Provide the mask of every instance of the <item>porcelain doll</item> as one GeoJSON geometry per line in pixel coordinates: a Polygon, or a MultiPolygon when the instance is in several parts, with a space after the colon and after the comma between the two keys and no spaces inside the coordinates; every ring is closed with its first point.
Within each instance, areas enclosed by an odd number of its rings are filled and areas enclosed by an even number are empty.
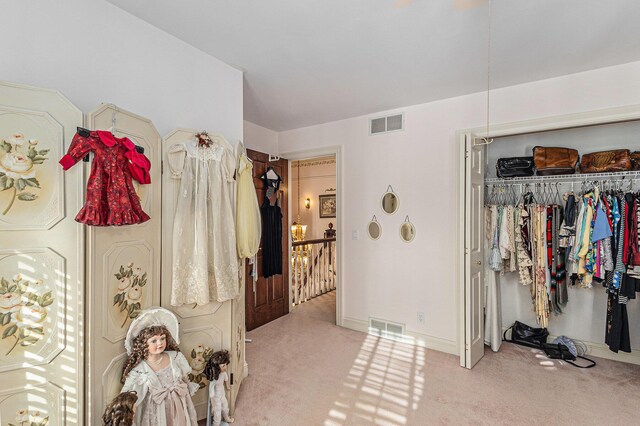
{"type": "Polygon", "coordinates": [[[229,416],[229,408],[225,392],[230,390],[228,379],[227,369],[230,359],[228,351],[219,351],[214,353],[208,361],[203,373],[210,382],[209,387],[209,397],[211,401],[211,409],[213,416],[213,426],[219,426],[222,420],[230,424],[235,420],[229,416]]]}
{"type": "Polygon", "coordinates": [[[112,400],[107,406],[103,415],[103,426],[131,426],[134,424],[135,404],[138,398],[136,391],[122,392],[112,400]]]}
{"type": "Polygon", "coordinates": [[[191,397],[198,389],[198,384],[188,382],[188,378],[191,368],[186,359],[178,349],[178,321],[174,314],[164,308],[154,307],[142,311],[129,328],[125,342],[128,358],[123,368],[123,392],[133,390],[137,392],[138,397],[135,421],[135,426],[197,426],[197,416],[191,397]]]}

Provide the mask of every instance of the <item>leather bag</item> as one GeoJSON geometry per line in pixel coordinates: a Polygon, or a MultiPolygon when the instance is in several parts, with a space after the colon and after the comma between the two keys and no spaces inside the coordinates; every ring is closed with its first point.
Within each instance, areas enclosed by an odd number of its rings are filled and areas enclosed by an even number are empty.
{"type": "Polygon", "coordinates": [[[544,176],[549,175],[553,175],[574,174],[579,159],[579,155],[577,150],[569,148],[551,147],[546,147],[536,146],[533,150],[534,163],[536,170],[536,174],[544,176]]]}
{"type": "Polygon", "coordinates": [[[513,325],[503,333],[503,340],[509,342],[524,346],[540,349],[546,342],[549,334],[546,328],[534,328],[518,321],[515,321],[513,325]],[[511,338],[509,341],[505,336],[510,329],[511,331],[511,338]]]}
{"type": "Polygon", "coordinates": [[[621,172],[631,170],[632,166],[630,152],[628,149],[620,149],[618,150],[613,150],[584,154],[581,159],[580,168],[581,173],[621,172]]]}
{"type": "Polygon", "coordinates": [[[596,362],[590,359],[580,355],[575,355],[571,352],[569,347],[561,343],[544,343],[542,348],[548,358],[553,359],[558,359],[563,360],[572,365],[579,368],[591,368],[595,366],[596,362]],[[589,363],[586,365],[581,365],[574,363],[579,358],[589,363]]]}
{"type": "Polygon", "coordinates": [[[632,167],[631,170],[638,171],[640,170],[640,151],[635,151],[630,154],[630,158],[632,167]]]}
{"type": "Polygon", "coordinates": [[[523,177],[534,176],[534,166],[533,157],[512,157],[510,158],[501,158],[497,160],[496,167],[496,174],[500,178],[523,177]]]}

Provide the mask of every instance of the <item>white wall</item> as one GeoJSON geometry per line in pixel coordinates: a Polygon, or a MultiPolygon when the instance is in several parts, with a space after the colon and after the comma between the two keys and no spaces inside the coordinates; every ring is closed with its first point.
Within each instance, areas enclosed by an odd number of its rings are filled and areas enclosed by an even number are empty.
{"type": "MultiPolygon", "coordinates": [[[[433,338],[456,352],[457,325],[456,268],[458,165],[455,130],[482,126],[486,120],[485,93],[479,93],[390,111],[405,112],[406,130],[384,135],[368,136],[368,116],[360,117],[279,133],[279,152],[292,152],[341,145],[343,150],[341,173],[343,185],[339,201],[342,205],[341,227],[346,236],[342,255],[343,317],[363,321],[371,316],[407,324],[407,330],[433,338]],[[379,207],[380,198],[390,183],[400,198],[400,211],[392,216],[384,214],[379,207]],[[418,231],[415,240],[409,244],[400,241],[397,230],[407,214],[418,231]],[[383,227],[382,237],[375,242],[365,237],[366,225],[374,213],[383,227]],[[420,310],[427,317],[424,325],[417,325],[416,314],[420,310]],[[359,231],[359,240],[352,240],[352,230],[359,231]]],[[[491,123],[497,124],[640,103],[640,62],[636,62],[492,91],[491,123]]]]}
{"type": "Polygon", "coordinates": [[[245,120],[244,123],[244,144],[246,148],[269,154],[278,154],[278,133],[264,127],[255,124],[245,120]]]}
{"type": "MultiPolygon", "coordinates": [[[[178,126],[220,132],[232,142],[243,138],[243,81],[241,72],[175,38],[103,0],[67,0],[54,2],[43,0],[4,0],[2,4],[3,23],[0,27],[0,52],[3,58],[0,79],[59,90],[86,114],[102,102],[113,103],[120,107],[151,119],[162,136],[178,126]]],[[[189,25],[189,22],[176,22],[177,25],[189,25]]]]}

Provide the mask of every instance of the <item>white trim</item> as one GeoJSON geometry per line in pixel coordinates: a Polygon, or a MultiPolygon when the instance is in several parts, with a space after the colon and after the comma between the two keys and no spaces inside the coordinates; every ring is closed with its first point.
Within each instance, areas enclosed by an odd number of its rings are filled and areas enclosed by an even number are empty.
{"type": "MultiPolygon", "coordinates": [[[[629,121],[640,120],[640,105],[625,106],[535,119],[501,124],[497,125],[491,125],[488,134],[486,126],[460,130],[456,131],[456,151],[461,164],[458,174],[459,183],[458,212],[458,246],[456,252],[456,270],[458,275],[457,296],[459,303],[457,307],[458,333],[457,339],[459,348],[461,366],[465,366],[465,326],[464,271],[464,222],[465,214],[464,210],[465,168],[464,143],[466,134],[472,134],[479,137],[495,138],[530,133],[558,130],[629,121]]],[[[605,358],[627,362],[633,362],[635,355],[618,356],[610,358],[609,351],[605,345],[596,343],[588,343],[596,355],[605,358]]]]}
{"type": "MultiPolygon", "coordinates": [[[[416,332],[405,329],[405,336],[408,338],[403,341],[405,342],[429,349],[454,355],[458,355],[457,346],[455,340],[445,339],[416,332]]],[[[368,322],[366,321],[348,317],[344,317],[342,326],[346,328],[368,334],[369,328],[368,322]]]]}
{"type": "MultiPolygon", "coordinates": [[[[337,145],[318,149],[293,151],[278,154],[284,159],[288,159],[289,163],[288,193],[293,194],[291,186],[293,180],[291,177],[291,161],[307,159],[314,157],[323,157],[334,155],[336,162],[336,189],[337,207],[335,220],[337,232],[336,241],[336,267],[337,271],[336,280],[336,325],[343,326],[343,320],[342,316],[343,308],[343,296],[342,287],[344,275],[344,271],[342,258],[343,254],[343,238],[344,230],[341,225],[343,216],[344,194],[342,182],[342,167],[343,149],[341,145],[337,145]]],[[[291,296],[290,294],[291,290],[287,284],[287,291],[289,292],[289,312],[293,308],[291,296]]],[[[289,218],[292,213],[293,202],[288,202],[289,218]]],[[[287,277],[287,283],[291,281],[292,268],[289,268],[289,277],[287,277]]],[[[291,246],[289,243],[288,248],[288,259],[291,259],[291,246]]],[[[291,242],[290,228],[289,224],[287,224],[289,239],[291,242]]]]}

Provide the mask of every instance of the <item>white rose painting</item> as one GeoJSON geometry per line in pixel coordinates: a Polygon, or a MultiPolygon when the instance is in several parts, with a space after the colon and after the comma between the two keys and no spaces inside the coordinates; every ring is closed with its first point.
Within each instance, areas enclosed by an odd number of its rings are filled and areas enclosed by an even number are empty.
{"type": "Polygon", "coordinates": [[[190,356],[191,358],[189,362],[193,372],[189,374],[189,381],[198,384],[201,390],[208,383],[204,374],[204,369],[208,361],[211,357],[213,353],[213,349],[203,345],[199,344],[191,350],[190,356]]]}
{"type": "Polygon", "coordinates": [[[39,411],[33,411],[30,413],[24,408],[17,411],[15,418],[15,423],[8,422],[8,426],[45,426],[49,425],[49,416],[45,416],[39,411]]]}
{"type": "Polygon", "coordinates": [[[54,297],[41,280],[27,280],[20,273],[9,279],[0,276],[0,319],[1,341],[8,350],[4,351],[5,356],[11,354],[16,348],[24,348],[38,343],[45,335],[45,321],[50,307],[54,302],[54,297]]]}
{"type": "Polygon", "coordinates": [[[147,282],[147,273],[142,271],[141,267],[135,267],[134,262],[130,262],[125,266],[121,265],[118,273],[114,274],[117,281],[117,288],[113,300],[113,305],[118,314],[122,316],[123,321],[120,327],[124,328],[127,322],[137,317],[142,307],[143,288],[147,282]]]}
{"type": "Polygon", "coordinates": [[[26,140],[23,133],[13,133],[9,138],[0,140],[0,193],[10,191],[7,204],[0,207],[1,215],[6,215],[10,212],[16,201],[35,201],[38,197],[37,192],[41,187],[37,177],[38,166],[44,163],[48,158],[49,149],[38,149],[39,141],[34,139],[26,140]]]}

